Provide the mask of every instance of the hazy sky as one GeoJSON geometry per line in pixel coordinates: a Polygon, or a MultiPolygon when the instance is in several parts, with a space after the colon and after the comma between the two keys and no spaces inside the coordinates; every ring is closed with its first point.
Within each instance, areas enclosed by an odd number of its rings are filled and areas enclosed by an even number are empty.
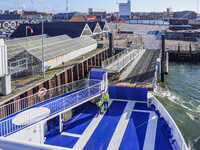
{"type": "MultiPolygon", "coordinates": [[[[137,11],[141,12],[158,11],[166,11],[167,7],[172,7],[172,10],[175,11],[190,10],[197,11],[197,0],[131,0],[132,4],[131,5],[133,13],[137,11]]],[[[0,0],[0,9],[6,10],[7,9],[22,9],[23,6],[25,6],[25,10],[32,10],[53,12],[56,13],[61,12],[65,12],[66,4],[66,0],[0,0]]],[[[126,0],[68,0],[69,2],[69,11],[76,11],[87,12],[89,7],[93,8],[93,11],[104,11],[111,12],[118,11],[118,8],[117,3],[124,2],[128,1],[126,0]]],[[[199,11],[200,9],[200,4],[199,6],[199,11]]]]}

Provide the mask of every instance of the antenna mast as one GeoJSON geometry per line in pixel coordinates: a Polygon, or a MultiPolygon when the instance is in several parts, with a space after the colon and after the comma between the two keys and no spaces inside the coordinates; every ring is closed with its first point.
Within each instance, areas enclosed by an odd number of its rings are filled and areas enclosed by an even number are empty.
{"type": "Polygon", "coordinates": [[[66,0],[66,22],[68,22],[68,0],[66,0]]]}

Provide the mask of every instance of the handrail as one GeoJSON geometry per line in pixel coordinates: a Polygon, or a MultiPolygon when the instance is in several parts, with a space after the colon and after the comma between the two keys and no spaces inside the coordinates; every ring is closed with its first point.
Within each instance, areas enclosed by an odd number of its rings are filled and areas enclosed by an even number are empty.
{"type": "Polygon", "coordinates": [[[174,121],[171,116],[163,106],[154,96],[151,96],[152,100],[152,102],[155,106],[157,110],[159,110],[160,113],[163,118],[167,121],[169,126],[172,130],[174,136],[174,140],[175,138],[177,142],[180,147],[180,150],[188,150],[188,148],[182,135],[179,129],[174,121]]]}
{"type": "Polygon", "coordinates": [[[106,68],[107,70],[115,72],[113,71],[115,71],[119,72],[137,56],[142,50],[143,49],[129,49],[127,50],[122,52],[102,62],[102,68],[106,68]]]}
{"type": "Polygon", "coordinates": [[[105,68],[109,65],[115,61],[117,61],[117,60],[125,55],[130,52],[134,50],[133,48],[129,48],[119,53],[118,54],[111,57],[107,59],[102,62],[102,68],[105,68]]]}
{"type": "MultiPolygon", "coordinates": [[[[38,93],[32,95],[18,100],[2,106],[0,108],[0,119],[2,119],[11,115],[27,108],[35,105],[48,100],[55,97],[65,94],[69,92],[71,92],[78,89],[86,87],[89,79],[83,79],[81,80],[80,80],[66,84],[54,88],[48,89],[47,88],[47,92],[45,96],[44,97],[40,97],[36,94],[38,93]]],[[[92,82],[95,84],[99,80],[90,80],[92,82]]]]}
{"type": "MultiPolygon", "coordinates": [[[[98,95],[104,90],[102,84],[104,84],[104,81],[97,80],[99,81],[99,82],[90,86],[90,82],[88,82],[88,87],[87,87],[76,92],[54,101],[48,103],[40,106],[39,107],[35,106],[34,108],[48,108],[50,111],[49,115],[40,119],[37,118],[26,120],[26,124],[20,125],[16,125],[12,122],[15,117],[9,118],[0,122],[0,136],[7,136],[15,132],[25,128],[37,122],[50,117],[51,116],[70,108],[82,102],[98,95]]],[[[23,116],[25,117],[20,119],[23,120],[27,119],[27,116],[31,116],[30,115],[30,112],[28,112],[27,112],[29,115],[23,116]]],[[[37,111],[37,109],[32,109],[33,111],[37,111]]],[[[35,112],[31,112],[32,114],[33,113],[35,112]]]]}

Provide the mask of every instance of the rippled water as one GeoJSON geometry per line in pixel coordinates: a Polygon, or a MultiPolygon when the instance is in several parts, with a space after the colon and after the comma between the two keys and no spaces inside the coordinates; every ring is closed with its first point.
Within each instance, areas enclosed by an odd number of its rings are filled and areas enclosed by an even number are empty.
{"type": "Polygon", "coordinates": [[[156,89],[155,90],[155,94],[156,96],[168,111],[176,122],[184,137],[186,142],[190,148],[196,150],[200,150],[200,63],[187,63],[179,62],[181,63],[175,62],[177,63],[170,63],[169,70],[169,75],[165,76],[165,83],[159,83],[156,89]]]}

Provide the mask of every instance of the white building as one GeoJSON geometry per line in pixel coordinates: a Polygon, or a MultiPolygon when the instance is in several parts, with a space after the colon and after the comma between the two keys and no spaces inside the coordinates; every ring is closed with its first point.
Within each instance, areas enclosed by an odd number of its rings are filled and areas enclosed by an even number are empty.
{"type": "Polygon", "coordinates": [[[125,19],[131,19],[131,2],[132,1],[128,0],[127,3],[119,3],[119,17],[125,19]]]}

